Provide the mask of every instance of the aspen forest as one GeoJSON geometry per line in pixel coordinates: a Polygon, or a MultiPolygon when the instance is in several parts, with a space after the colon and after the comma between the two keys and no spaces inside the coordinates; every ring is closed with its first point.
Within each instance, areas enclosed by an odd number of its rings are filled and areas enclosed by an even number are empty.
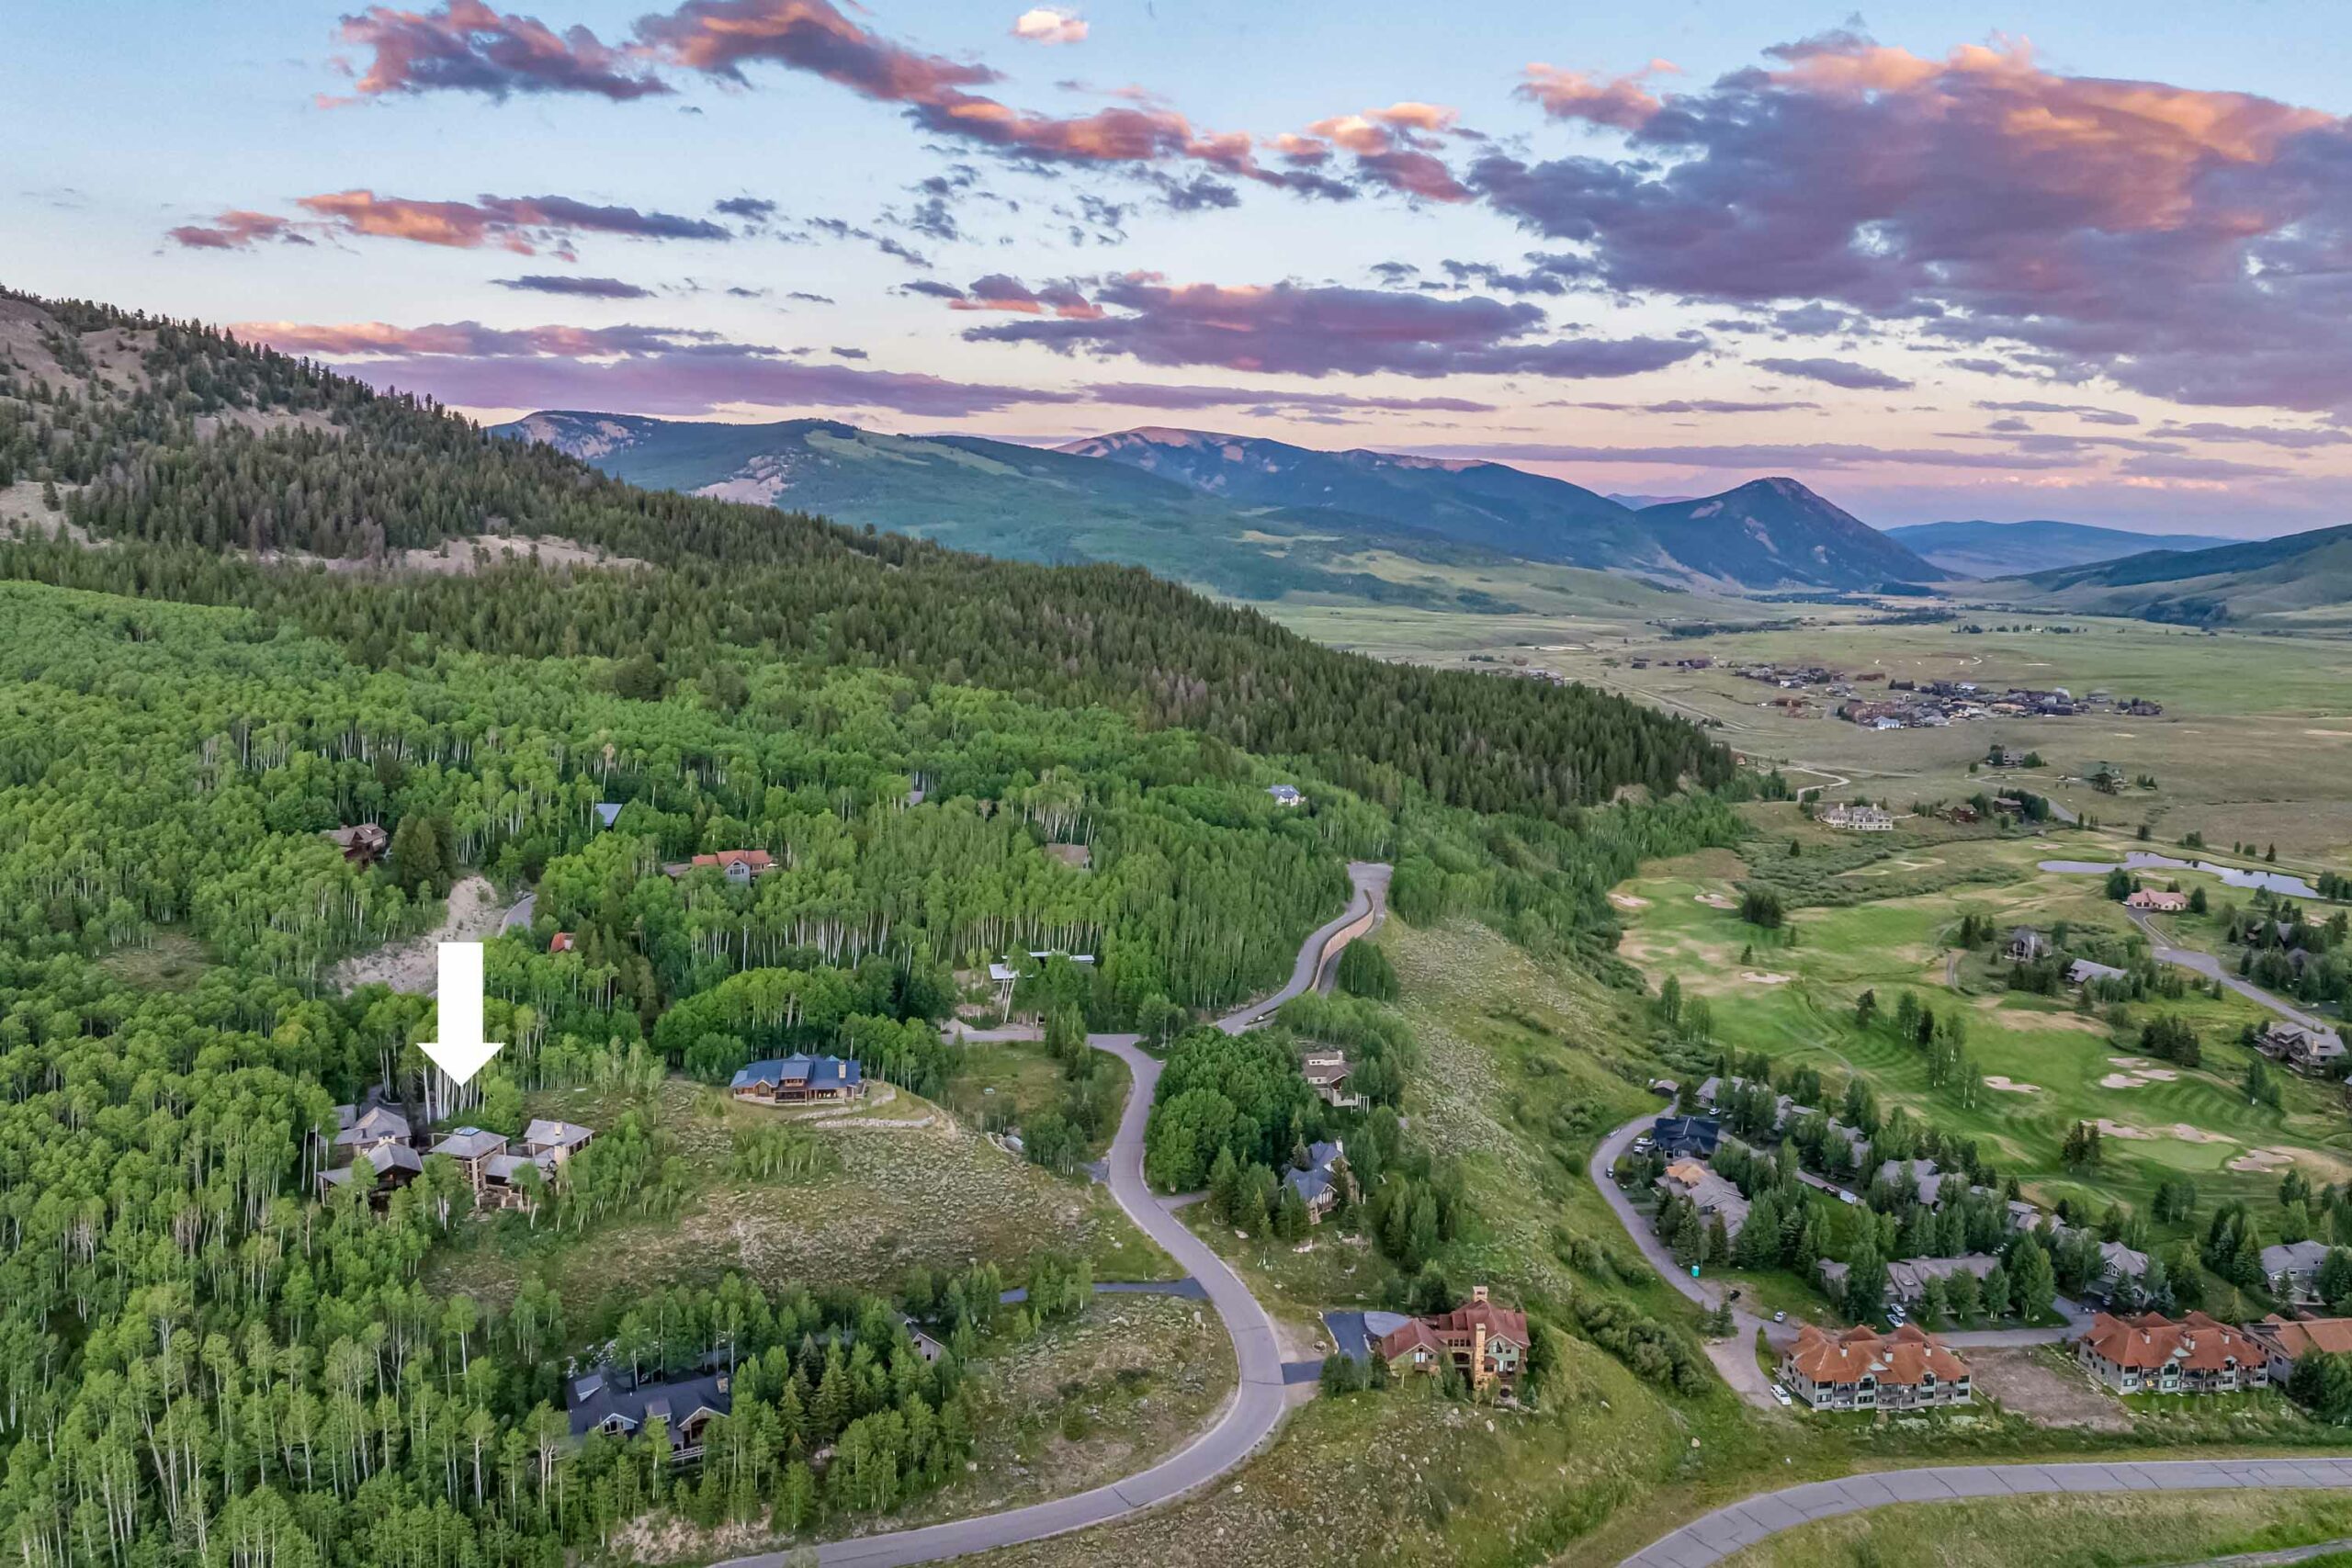
{"type": "MultiPolygon", "coordinates": [[[[752,1060],[798,1050],[855,1056],[876,1083],[936,1096],[959,1069],[939,1027],[1009,957],[1023,1004],[1045,999],[1091,1029],[1168,1032],[1281,985],[1306,934],[1346,907],[1350,860],[1390,861],[1400,918],[1479,919],[1545,961],[1606,965],[1616,930],[1605,892],[1644,858],[1731,840],[1734,763],[1696,728],[1585,688],[1431,671],[1337,653],[1134,570],[1010,565],[762,508],[630,489],[565,457],[190,322],[5,295],[44,324],[0,362],[0,485],[51,484],[57,508],[0,546],[0,1540],[25,1568],[482,1568],[614,1561],[631,1520],[766,1518],[782,1532],[844,1530],[960,1473],[976,1442],[969,1369],[1090,1299],[1082,1261],[807,1292],[729,1280],[627,1301],[559,1300],[532,1282],[499,1309],[423,1287],[425,1261],[474,1217],[444,1156],[385,1201],[314,1182],[340,1105],[423,1086],[430,998],[335,978],[344,960],[434,931],[468,878],[525,914],[486,939],[490,1033],[507,1044],[471,1104],[576,1085],[721,1083],[752,1060]],[[673,1466],[661,1429],[575,1442],[565,1430],[564,1378],[602,1359],[686,1375],[725,1368],[736,1391],[695,1465],[673,1466]],[[571,541],[608,563],[483,559],[449,573],[408,570],[401,552],[494,536],[571,541]],[[362,824],[385,829],[390,852],[369,864],[326,836],[362,824]],[[739,878],[694,857],[762,851],[769,869],[739,878]],[[944,1348],[918,1355],[910,1314],[944,1348]]],[[[1161,1087],[1157,1176],[1234,1193],[1319,1127],[1278,1036],[1183,1044],[1161,1087]]],[[[1409,1271],[1455,1224],[1459,1194],[1396,1128],[1413,1050],[1363,1003],[1306,999],[1285,1021],[1357,1051],[1380,1121],[1357,1157],[1398,1178],[1364,1201],[1365,1223],[1409,1271]]],[[[588,1235],[612,1218],[672,1213],[686,1196],[662,1128],[633,1117],[599,1128],[529,1223],[588,1235]]],[[[777,1179],[811,1156],[785,1134],[740,1146],[745,1171],[777,1179]]]]}

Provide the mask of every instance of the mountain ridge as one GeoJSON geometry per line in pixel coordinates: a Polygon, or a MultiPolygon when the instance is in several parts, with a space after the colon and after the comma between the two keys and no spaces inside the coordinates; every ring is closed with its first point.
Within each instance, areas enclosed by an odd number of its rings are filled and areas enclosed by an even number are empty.
{"type": "Polygon", "coordinates": [[[2152,535],[2052,519],[2030,519],[2008,523],[1972,520],[1899,525],[1883,531],[1936,566],[1972,578],[2003,578],[2114,559],[2155,550],[2198,550],[2237,542],[2223,536],[2191,534],[2152,535]]]}
{"type": "Polygon", "coordinates": [[[713,497],[797,508],[1015,559],[1126,561],[1244,598],[1317,592],[1502,608],[1491,594],[1446,586],[1443,570],[1373,577],[1364,560],[1383,554],[1429,567],[1510,563],[1592,570],[1718,588],[1870,590],[1940,576],[1928,563],[1792,479],[1758,479],[1714,496],[1634,508],[1571,482],[1496,462],[1356,448],[1333,453],[1261,438],[1153,424],[1043,447],[967,435],[888,435],[828,419],[744,425],[550,409],[494,428],[492,433],[545,443],[632,482],[713,497]]]}

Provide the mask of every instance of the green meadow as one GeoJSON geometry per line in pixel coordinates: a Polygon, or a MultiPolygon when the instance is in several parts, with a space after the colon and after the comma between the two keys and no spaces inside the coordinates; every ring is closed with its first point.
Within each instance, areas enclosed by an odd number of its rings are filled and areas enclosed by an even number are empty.
{"type": "MultiPolygon", "coordinates": [[[[2157,1181],[2183,1171],[2197,1179],[2204,1209],[2233,1197],[2267,1206],[2290,1159],[2317,1183],[2352,1177],[2352,1133],[2339,1087],[2280,1074],[2282,1106],[2251,1104],[2238,1087],[2251,1053],[2235,1042],[2243,1026],[2270,1016],[2235,994],[2132,1004],[2125,1035],[2068,998],[2040,998],[2007,989],[2007,965],[1992,948],[1965,953],[1951,945],[1965,914],[1991,916],[2003,931],[2016,924],[2130,931],[2121,909],[2100,896],[2098,877],[2037,871],[2042,858],[2101,859],[2110,840],[2078,833],[2044,839],[1928,838],[1899,831],[1873,861],[1826,878],[1829,889],[1856,902],[1792,909],[1784,941],[1743,921],[1733,906],[1749,866],[1726,851],[1655,864],[1614,892],[1626,930],[1620,952],[1656,985],[1674,974],[1688,994],[1708,997],[1718,1044],[1869,1080],[1885,1107],[1904,1106],[1926,1124],[1975,1139],[1987,1156],[2046,1205],[2068,1196],[2101,1206],[2117,1200],[2144,1213],[2157,1181]],[[1954,1089],[1930,1087],[1925,1055],[1885,1027],[1857,1028],[1853,1005],[1866,988],[1890,1011],[1905,989],[1939,1013],[1962,1012],[1969,1052],[1985,1087],[1967,1104],[1954,1089]],[[2138,1055],[2137,1025],[2158,1011],[2177,1013],[2199,1032],[2204,1062],[2193,1070],[2138,1055]],[[2105,1156],[2097,1168],[2070,1172],[2060,1161],[2061,1142],[2077,1121],[2103,1124],[2105,1156]],[[1872,883],[1892,885],[1894,896],[1873,897],[1872,883]]],[[[1835,852],[1827,830],[1799,825],[1792,807],[1758,811],[1764,831],[1747,852],[1778,855],[1792,836],[1815,854],[1835,852]]]]}

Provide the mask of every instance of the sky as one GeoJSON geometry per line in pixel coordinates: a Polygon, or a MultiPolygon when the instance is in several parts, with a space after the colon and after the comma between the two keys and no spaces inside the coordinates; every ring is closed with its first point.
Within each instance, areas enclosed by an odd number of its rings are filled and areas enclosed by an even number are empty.
{"type": "Polygon", "coordinates": [[[2352,57],[2336,0],[2009,0],[1847,7],[1690,0],[1606,6],[1532,0],[1456,6],[1204,0],[557,0],[562,9],[86,0],[12,13],[0,70],[0,286],[203,319],[494,421],[544,407],[735,420],[822,416],[899,433],[953,431],[1041,443],[1151,423],[1517,464],[1609,491],[1685,496],[1788,473],[1880,526],[1950,518],[2038,518],[2253,536],[2352,522],[2352,57]]]}

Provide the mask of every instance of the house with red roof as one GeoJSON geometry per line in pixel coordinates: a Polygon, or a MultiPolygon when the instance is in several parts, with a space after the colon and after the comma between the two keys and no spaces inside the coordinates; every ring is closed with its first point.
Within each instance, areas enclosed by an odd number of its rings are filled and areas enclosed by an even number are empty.
{"type": "Polygon", "coordinates": [[[1815,1409],[1856,1410],[1906,1410],[1970,1403],[1973,1398],[1973,1379],[1966,1363],[1939,1339],[1909,1323],[1883,1337],[1866,1325],[1836,1333],[1808,1323],[1781,1359],[1780,1381],[1797,1398],[1815,1409]]]}
{"type": "Polygon", "coordinates": [[[1524,1312],[1493,1304],[1485,1284],[1473,1287],[1471,1302],[1450,1312],[1410,1319],[1378,1340],[1375,1350],[1394,1371],[1441,1375],[1448,1367],[1461,1373],[1477,1393],[1498,1386],[1507,1391],[1514,1388],[1524,1368],[1531,1341],[1524,1312]]]}
{"type": "Polygon", "coordinates": [[[2268,1378],[2267,1352],[2247,1333],[2195,1311],[2177,1322],[2153,1312],[2122,1318],[2099,1312],[2086,1333],[2075,1342],[2078,1363],[2120,1393],[2225,1393],[2267,1386],[2268,1378]]]}

